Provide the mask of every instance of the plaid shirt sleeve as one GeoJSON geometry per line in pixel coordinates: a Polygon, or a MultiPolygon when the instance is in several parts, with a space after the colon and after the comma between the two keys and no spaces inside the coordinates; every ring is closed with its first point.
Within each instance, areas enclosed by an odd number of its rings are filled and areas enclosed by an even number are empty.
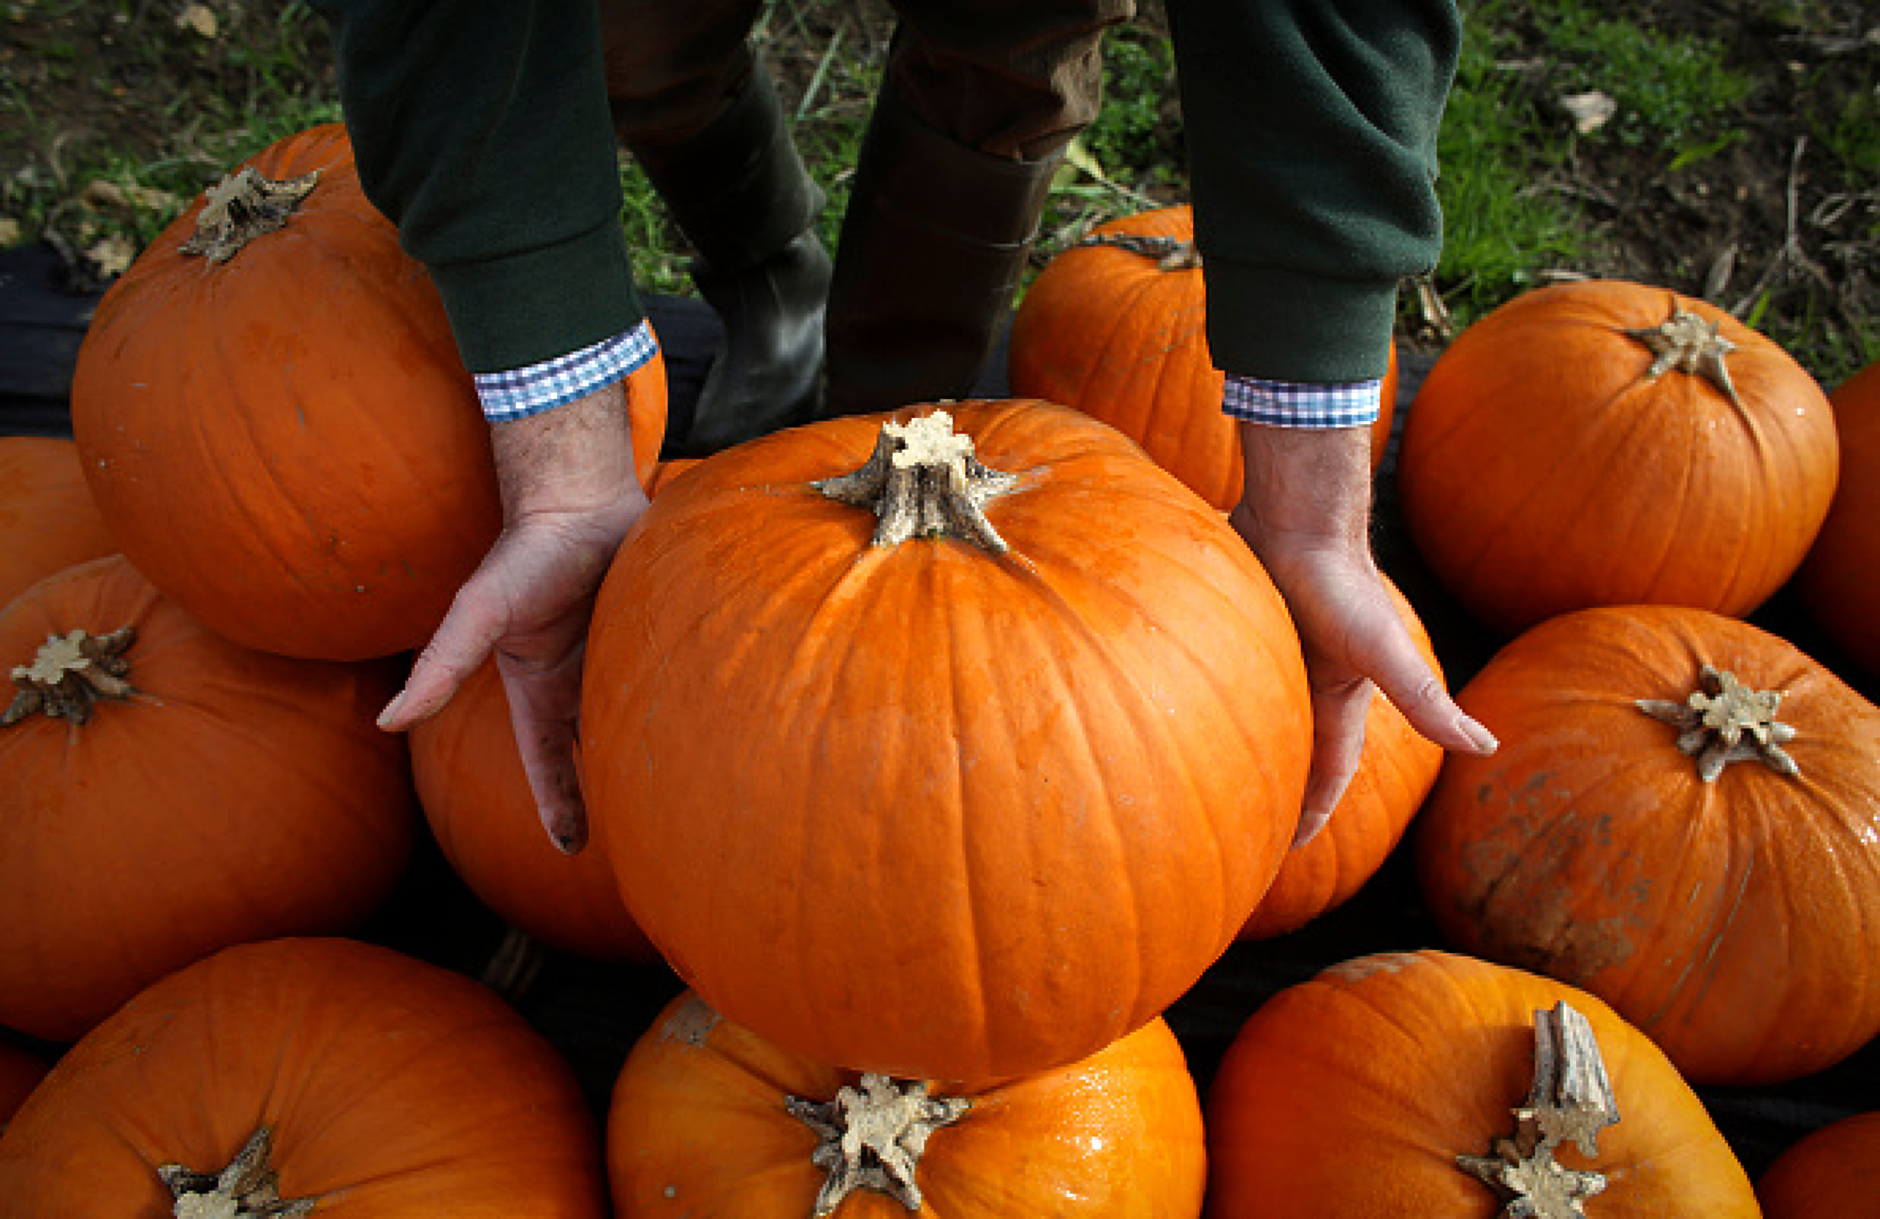
{"type": "Polygon", "coordinates": [[[1324,384],[1284,382],[1229,375],[1226,380],[1222,411],[1233,418],[1271,426],[1307,429],[1324,429],[1362,426],[1374,423],[1380,413],[1381,380],[1324,384]]]}
{"type": "Polygon", "coordinates": [[[544,412],[582,397],[641,368],[657,352],[657,344],[649,323],[643,319],[637,326],[598,343],[541,363],[474,376],[475,387],[485,415],[490,422],[511,421],[544,412]]]}

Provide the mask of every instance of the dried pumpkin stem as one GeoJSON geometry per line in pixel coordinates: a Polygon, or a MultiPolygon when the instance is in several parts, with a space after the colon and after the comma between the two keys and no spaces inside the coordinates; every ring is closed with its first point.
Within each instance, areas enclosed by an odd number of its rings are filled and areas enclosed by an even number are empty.
{"type": "Polygon", "coordinates": [[[225,176],[207,192],[205,205],[198,214],[196,232],[178,248],[185,255],[203,255],[212,265],[227,262],[256,237],[283,228],[296,208],[313,190],[319,178],[319,170],[287,180],[269,180],[251,165],[225,176]]]}
{"type": "Polygon", "coordinates": [[[1583,1015],[1563,1001],[1550,1010],[1535,1012],[1535,1066],[1529,1093],[1523,1104],[1513,1110],[1517,1128],[1512,1138],[1495,1138],[1489,1156],[1457,1155],[1457,1166],[1493,1189],[1503,1202],[1500,1219],[1584,1219],[1583,1200],[1605,1189],[1607,1182],[1601,1173],[1567,1169],[1556,1161],[1555,1149],[1571,1140],[1585,1157],[1596,1156],[1598,1131],[1619,1121],[1618,1107],[1593,1032],[1583,1015]]]}
{"type": "Polygon", "coordinates": [[[1697,314],[1674,306],[1671,317],[1654,327],[1624,330],[1626,335],[1640,342],[1653,353],[1654,359],[1646,375],[1653,379],[1671,371],[1703,376],[1736,407],[1743,405],[1729,375],[1726,358],[1737,346],[1721,335],[1721,322],[1707,322],[1697,314]]]}
{"type": "Polygon", "coordinates": [[[1681,730],[1676,742],[1682,753],[1695,758],[1699,776],[1705,783],[1714,782],[1731,762],[1757,760],[1783,775],[1799,777],[1799,766],[1781,747],[1796,737],[1796,728],[1775,719],[1783,696],[1779,691],[1756,691],[1744,685],[1733,674],[1705,664],[1700,672],[1699,687],[1682,702],[1642,699],[1634,703],[1640,711],[1681,730]]]}
{"type": "Polygon", "coordinates": [[[0,717],[0,726],[11,725],[36,712],[82,725],[89,720],[95,705],[104,699],[127,700],[137,692],[126,680],[130,667],[126,652],[135,639],[134,628],[127,626],[103,636],[92,636],[82,629],[49,637],[30,665],[15,666],[11,674],[16,690],[13,700],[0,717]]]}
{"type": "Polygon", "coordinates": [[[927,1082],[898,1080],[883,1074],[863,1074],[858,1086],[843,1086],[833,1101],[817,1102],[794,1096],[785,1096],[786,1110],[809,1126],[822,1140],[812,1155],[812,1163],[829,1172],[814,1204],[813,1215],[819,1218],[832,1214],[856,1189],[863,1188],[886,1194],[914,1213],[922,1210],[923,1200],[916,1178],[919,1161],[933,1131],[963,1119],[972,1104],[966,1097],[930,1098],[927,1082]]]}
{"type": "Polygon", "coordinates": [[[1077,244],[1084,247],[1104,246],[1118,248],[1156,261],[1158,269],[1168,271],[1198,269],[1201,265],[1201,256],[1195,242],[1165,236],[1119,233],[1091,233],[1081,238],[1077,244]]]}
{"type": "Polygon", "coordinates": [[[990,469],[975,459],[971,437],[953,432],[951,415],[942,409],[904,423],[886,422],[868,462],[852,473],[814,482],[810,485],[834,500],[872,510],[879,520],[871,541],[874,546],[895,546],[915,536],[932,537],[950,536],[974,543],[993,553],[1004,554],[1009,548],[985,517],[983,505],[1017,485],[1017,475],[990,469]]]}
{"type": "Polygon", "coordinates": [[[159,1165],[158,1174],[173,1196],[173,1219],[296,1219],[313,1213],[315,1198],[287,1199],[280,1198],[277,1173],[269,1163],[272,1145],[272,1128],[263,1125],[251,1136],[232,1162],[218,1173],[200,1173],[174,1163],[159,1165]]]}

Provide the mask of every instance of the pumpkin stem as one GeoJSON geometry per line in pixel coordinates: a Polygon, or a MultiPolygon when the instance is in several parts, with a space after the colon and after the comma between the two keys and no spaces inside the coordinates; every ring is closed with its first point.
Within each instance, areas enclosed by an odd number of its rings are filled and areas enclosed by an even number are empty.
{"type": "Polygon", "coordinates": [[[1018,475],[989,469],[974,457],[971,437],[953,432],[951,414],[939,409],[905,423],[885,422],[867,464],[851,474],[816,481],[810,484],[829,498],[874,511],[879,521],[871,541],[874,546],[895,546],[917,535],[925,537],[955,536],[999,555],[1010,549],[984,516],[983,505],[1017,485],[1018,475]]]}
{"type": "Polygon", "coordinates": [[[312,192],[319,178],[319,170],[293,178],[276,181],[267,178],[252,166],[246,166],[226,176],[206,192],[206,202],[198,215],[196,232],[178,248],[183,255],[203,254],[214,265],[233,258],[252,239],[284,227],[297,206],[312,192]]]}
{"type": "Polygon", "coordinates": [[[1700,686],[1683,701],[1636,699],[1638,710],[1681,729],[1676,745],[1685,755],[1695,757],[1699,777],[1706,783],[1715,781],[1729,763],[1756,759],[1782,775],[1799,777],[1799,766],[1781,747],[1796,737],[1796,728],[1775,719],[1783,694],[1778,691],[1755,691],[1742,684],[1732,673],[1704,665],[1700,674],[1700,686]]]}
{"type": "Polygon", "coordinates": [[[1201,266],[1201,256],[1195,243],[1166,236],[1120,233],[1090,233],[1079,239],[1078,246],[1106,246],[1121,249],[1134,254],[1155,259],[1159,270],[1169,271],[1197,269],[1201,266]]]}
{"type": "Polygon", "coordinates": [[[269,1165],[272,1135],[270,1127],[262,1126],[249,1139],[233,1161],[218,1173],[198,1173],[176,1163],[160,1165],[157,1174],[173,1194],[173,1219],[298,1219],[311,1214],[316,1203],[314,1198],[282,1199],[279,1194],[277,1173],[269,1165]]]}
{"type": "Polygon", "coordinates": [[[1601,1173],[1566,1169],[1553,1156],[1560,1144],[1570,1139],[1585,1157],[1597,1156],[1597,1131],[1620,1120],[1615,1099],[1592,1029],[1583,1015],[1562,1000],[1552,1010],[1535,1012],[1535,1061],[1533,1079],[1525,1102],[1513,1110],[1517,1130],[1512,1138],[1495,1138],[1489,1156],[1457,1155],[1458,1167],[1491,1187],[1504,1202],[1499,1219],[1584,1219],[1583,1200],[1605,1189],[1607,1182],[1601,1173]]]}
{"type": "Polygon", "coordinates": [[[926,1081],[905,1081],[874,1073],[862,1075],[859,1086],[842,1086],[833,1102],[817,1102],[786,1095],[785,1109],[808,1125],[822,1140],[812,1155],[812,1163],[830,1173],[817,1196],[813,1213],[818,1219],[830,1215],[857,1188],[873,1189],[900,1202],[910,1211],[922,1210],[923,1200],[915,1177],[920,1158],[933,1131],[964,1118],[972,1102],[963,1097],[931,1098],[926,1081]]]}
{"type": "Polygon", "coordinates": [[[10,705],[0,715],[0,726],[9,726],[36,712],[80,724],[88,722],[95,704],[104,699],[126,700],[137,692],[125,679],[130,667],[125,653],[135,638],[134,628],[128,626],[102,636],[94,636],[79,628],[64,636],[49,636],[30,665],[15,666],[11,675],[17,691],[10,705]]]}
{"type": "Polygon", "coordinates": [[[1721,335],[1721,322],[1707,322],[1697,314],[1675,306],[1671,317],[1654,327],[1624,330],[1625,334],[1646,346],[1655,356],[1647,374],[1648,378],[1655,378],[1673,370],[1703,376],[1735,406],[1740,408],[1742,404],[1730,378],[1725,358],[1737,346],[1721,335]]]}

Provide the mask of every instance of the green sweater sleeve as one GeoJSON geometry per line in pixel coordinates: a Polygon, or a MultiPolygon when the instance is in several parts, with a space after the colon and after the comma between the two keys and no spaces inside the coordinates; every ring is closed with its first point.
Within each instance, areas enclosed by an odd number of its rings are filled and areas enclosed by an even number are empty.
{"type": "Polygon", "coordinates": [[[616,149],[605,89],[597,13],[592,0],[504,0],[496,5],[454,0],[316,0],[333,31],[342,104],[366,195],[398,226],[402,247],[427,266],[443,298],[465,365],[475,373],[516,368],[564,354],[630,328],[642,318],[622,226],[616,149]]]}
{"type": "Polygon", "coordinates": [[[1302,382],[1348,382],[1380,377],[1385,369],[1400,279],[1432,269],[1441,246],[1442,220],[1435,193],[1436,137],[1459,51],[1460,19],[1451,0],[1169,0],[1190,169],[1191,194],[1208,295],[1208,337],[1216,365],[1233,374],[1302,382]]]}

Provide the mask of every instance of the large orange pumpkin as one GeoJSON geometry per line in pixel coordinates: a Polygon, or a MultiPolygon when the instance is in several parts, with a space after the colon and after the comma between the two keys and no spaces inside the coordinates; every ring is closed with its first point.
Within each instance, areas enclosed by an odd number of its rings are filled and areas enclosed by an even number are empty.
{"type": "MultiPolygon", "coordinates": [[[[344,128],[329,124],[293,135],[263,150],[171,224],[105,294],[80,348],[72,388],[72,425],[94,496],[122,550],[167,595],[224,636],[254,648],[302,657],[345,660],[390,655],[425,642],[498,532],[501,513],[487,429],[435,288],[422,266],[399,249],[395,228],[364,199],[344,128]],[[216,220],[275,215],[278,227],[223,241],[216,220]]],[[[665,412],[664,364],[655,358],[630,383],[635,450],[642,479],[657,458],[665,412]]]]}
{"type": "Polygon", "coordinates": [[[1840,478],[1829,513],[1797,577],[1807,611],[1836,647],[1869,674],[1880,676],[1880,531],[1880,362],[1875,362],[1838,386],[1830,395],[1840,446],[1840,478]]]}
{"type": "Polygon", "coordinates": [[[587,804],[633,915],[678,973],[716,1009],[785,1047],[841,1066],[908,1077],[967,1079],[1015,1076],[1080,1059],[1160,1013],[1230,944],[1277,869],[1298,816],[1309,750],[1309,707],[1297,637],[1272,583],[1224,518],[1113,429],[1067,407],[1028,401],[981,401],[893,416],[839,418],[776,434],[708,458],[665,486],[619,552],[598,599],[584,677],[582,723],[587,804]]]}
{"type": "Polygon", "coordinates": [[[0,660],[14,675],[14,696],[0,731],[0,1023],[53,1042],[74,1039],[155,978],[226,945],[263,936],[350,931],[380,907],[402,874],[417,823],[404,739],[377,731],[373,718],[395,690],[400,671],[390,662],[314,662],[256,652],[221,639],[160,594],[119,554],[67,569],[35,585],[0,613],[0,660]]]}
{"type": "Polygon", "coordinates": [[[1210,1219],[1376,1219],[1385,1215],[1472,1219],[1521,1214],[1561,1219],[1582,1213],[1616,1219],[1704,1216],[1708,1219],[1756,1219],[1758,1212],[1749,1177],[1696,1094],[1653,1042],[1590,994],[1531,973],[1451,954],[1429,951],[1370,955],[1335,965],[1267,1000],[1245,1023],[1219,1064],[1207,1100],[1210,1219]],[[1569,1172],[1597,1172],[1604,1186],[1586,1208],[1501,1209],[1509,1198],[1458,1160],[1470,1156],[1477,1171],[1537,1158],[1514,1116],[1537,1081],[1537,1017],[1563,1003],[1585,1019],[1619,1120],[1596,1131],[1592,1149],[1562,1138],[1546,1157],[1569,1172]],[[1503,1162],[1503,1141],[1522,1154],[1503,1162]]]}
{"type": "Polygon", "coordinates": [[[623,905],[605,851],[598,843],[571,857],[556,849],[544,831],[519,756],[504,687],[492,660],[476,670],[440,712],[413,728],[408,736],[419,804],[445,859],[473,893],[512,926],[550,947],[590,960],[653,963],[658,957],[623,905]]]}
{"type": "Polygon", "coordinates": [[[1458,702],[1503,742],[1491,758],[1450,755],[1415,824],[1416,862],[1425,904],[1450,941],[1466,951],[1543,972],[1597,993],[1646,1033],[1697,1083],[1767,1084],[1826,1069],[1879,1034],[1880,1030],[1880,710],[1788,642],[1741,621],[1689,607],[1591,608],[1549,620],[1508,643],[1458,694],[1458,702]]]}
{"type": "Polygon", "coordinates": [[[0,436],[0,608],[38,580],[74,564],[114,553],[117,548],[90,494],[73,440],[54,436],[0,436]]]}
{"type": "Polygon", "coordinates": [[[827,1212],[854,1219],[923,1213],[955,1219],[1002,1219],[1046,1215],[1066,1219],[1194,1219],[1201,1211],[1206,1172],[1201,1106],[1181,1048],[1166,1024],[1158,1018],[1077,1063],[1010,1081],[967,1088],[846,1072],[781,1049],[718,1014],[689,991],[673,1000],[634,1046],[616,1082],[607,1123],[607,1154],[616,1214],[644,1219],[797,1219],[827,1212]],[[866,1168],[881,1172],[876,1181],[857,1183],[866,1168]]]}
{"type": "Polygon", "coordinates": [[[1552,285],[1518,296],[1467,328],[1437,359],[1406,413],[1396,486],[1409,534],[1439,580],[1466,609],[1508,635],[1554,614],[1596,605],[1669,602],[1741,617],[1756,608],[1792,575],[1819,531],[1836,486],[1838,451],[1832,414],[1817,382],[1782,347],[1706,302],[1642,284],[1607,280],[1552,285]]]}
{"type": "Polygon", "coordinates": [[[1764,1219],[1877,1219],[1880,1215],[1880,1109],[1846,1116],[1813,1130],[1783,1150],[1755,1181],[1764,1219]]]}
{"type": "MultiPolygon", "coordinates": [[[[1192,208],[1181,204],[1118,218],[1100,225],[1081,242],[1057,254],[1031,284],[1014,313],[1009,345],[1008,378],[1012,393],[1075,406],[1121,430],[1219,510],[1231,509],[1240,498],[1245,473],[1237,423],[1221,411],[1225,376],[1212,362],[1205,334],[1206,300],[1200,257],[1195,248],[1192,208]]],[[[1393,343],[1380,396],[1380,415],[1371,428],[1373,466],[1380,465],[1390,438],[1397,391],[1397,353],[1393,343]]]]}
{"type": "Polygon", "coordinates": [[[234,946],[151,985],[69,1050],[17,1114],[0,1145],[0,1219],[143,1219],[154,1216],[334,1215],[354,1219],[603,1219],[607,1212],[598,1132],[568,1062],[514,1011],[473,980],[379,946],[337,939],[285,939],[234,946]],[[265,1209],[272,1202],[309,1201],[311,1210],[265,1209]],[[249,1172],[225,1172],[247,1149],[249,1172]]]}
{"type": "MultiPolygon", "coordinates": [[[[1375,875],[1398,844],[1433,785],[1443,762],[1444,750],[1417,732],[1387,698],[1375,692],[1366,716],[1364,745],[1358,769],[1327,824],[1308,845],[1288,851],[1273,883],[1240,933],[1240,940],[1264,939],[1290,932],[1348,901],[1375,875]]],[[[1421,619],[1395,584],[1384,580],[1399,614],[1429,666],[1440,680],[1442,669],[1421,619]]]]}

